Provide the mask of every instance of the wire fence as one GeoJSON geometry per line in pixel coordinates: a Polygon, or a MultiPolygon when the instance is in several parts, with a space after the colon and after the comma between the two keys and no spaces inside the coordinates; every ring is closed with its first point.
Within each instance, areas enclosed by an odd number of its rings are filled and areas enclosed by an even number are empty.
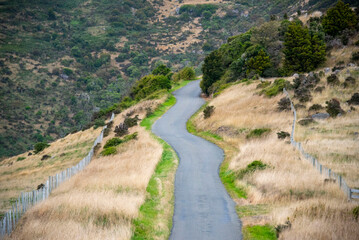
{"type": "Polygon", "coordinates": [[[294,140],[294,136],[296,123],[297,119],[297,113],[289,95],[290,94],[284,88],[283,90],[284,93],[290,101],[292,111],[294,116],[291,134],[290,139],[291,143],[304,157],[306,159],[318,170],[320,174],[325,176],[326,177],[325,181],[332,182],[336,182],[348,197],[349,200],[354,199],[359,199],[359,189],[353,189],[349,187],[345,181],[342,176],[332,171],[331,169],[324,166],[314,157],[308,153],[304,151],[304,150],[301,143],[294,140]]]}
{"type": "MultiPolygon", "coordinates": [[[[48,198],[52,191],[58,187],[62,183],[70,178],[85,168],[91,161],[94,154],[94,150],[97,144],[102,142],[104,135],[104,130],[108,127],[105,125],[102,130],[99,136],[95,140],[93,145],[87,156],[82,159],[79,163],[74,166],[63,171],[53,176],[49,176],[49,177],[45,184],[40,185],[37,190],[35,190],[28,192],[22,192],[18,198],[13,204],[11,209],[6,212],[4,216],[0,221],[0,239],[3,239],[6,235],[10,235],[13,230],[21,217],[25,212],[33,206],[42,201],[48,198]]],[[[109,123],[113,121],[114,117],[114,113],[112,113],[109,123]]]]}

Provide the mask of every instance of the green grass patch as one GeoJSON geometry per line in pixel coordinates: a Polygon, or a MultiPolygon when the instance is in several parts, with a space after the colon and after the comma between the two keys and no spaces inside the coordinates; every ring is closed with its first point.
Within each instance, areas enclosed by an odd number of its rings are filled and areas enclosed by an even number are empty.
{"type": "Polygon", "coordinates": [[[260,129],[255,129],[250,131],[248,135],[245,137],[248,139],[252,138],[256,138],[260,137],[265,134],[268,134],[271,130],[272,129],[264,128],[258,128],[260,129]]]}
{"type": "Polygon", "coordinates": [[[203,131],[205,132],[201,132],[202,137],[203,136],[207,136],[216,140],[222,141],[223,139],[222,137],[209,131],[203,131]]]}
{"type": "Polygon", "coordinates": [[[232,198],[236,197],[237,198],[247,198],[247,194],[245,188],[246,187],[238,186],[235,182],[238,178],[237,179],[237,174],[233,171],[228,169],[228,163],[225,163],[221,165],[219,175],[225,187],[232,198]]]}
{"type": "MultiPolygon", "coordinates": [[[[169,237],[172,226],[172,215],[170,215],[168,219],[161,219],[160,214],[164,211],[161,208],[161,198],[163,194],[160,195],[157,179],[164,180],[168,179],[170,173],[175,171],[177,155],[171,147],[163,140],[153,135],[154,138],[161,143],[163,147],[163,151],[160,162],[157,165],[155,171],[150,180],[146,190],[148,194],[146,200],[140,208],[139,217],[133,221],[134,231],[132,239],[136,240],[143,239],[156,239],[160,238],[166,239],[169,237]],[[158,221],[166,222],[168,231],[158,229],[158,221]]],[[[169,95],[166,101],[162,104],[150,115],[141,121],[140,126],[145,127],[146,130],[150,131],[154,122],[176,103],[176,99],[173,95],[169,95]]],[[[174,205],[173,193],[164,192],[164,194],[172,194],[171,199],[171,204],[172,210],[174,205]]],[[[186,81],[180,86],[182,87],[191,81],[186,81]]],[[[173,91],[179,88],[174,88],[173,91]]]]}
{"type": "Polygon", "coordinates": [[[26,157],[18,157],[16,161],[22,161],[26,159],[26,157]]]}
{"type": "Polygon", "coordinates": [[[270,212],[270,208],[265,204],[259,204],[255,205],[249,205],[237,206],[236,210],[237,210],[238,215],[241,219],[241,217],[255,216],[262,215],[266,214],[270,212]]]}
{"type": "Polygon", "coordinates": [[[157,108],[152,114],[141,121],[140,126],[147,128],[145,129],[147,130],[151,130],[151,128],[154,122],[161,116],[171,107],[176,103],[176,99],[173,95],[169,95],[169,96],[166,101],[157,108]]]}
{"type": "Polygon", "coordinates": [[[243,239],[246,240],[275,240],[277,239],[276,234],[274,227],[267,225],[256,225],[252,226],[247,226],[243,228],[243,239]]]}
{"type": "Polygon", "coordinates": [[[276,79],[273,84],[265,88],[261,91],[261,94],[265,94],[266,96],[271,97],[276,96],[277,94],[282,92],[286,84],[286,80],[284,79],[276,79]]]}
{"type": "Polygon", "coordinates": [[[105,156],[112,155],[117,153],[117,151],[116,147],[107,147],[109,148],[105,148],[101,153],[101,155],[105,156]]]}

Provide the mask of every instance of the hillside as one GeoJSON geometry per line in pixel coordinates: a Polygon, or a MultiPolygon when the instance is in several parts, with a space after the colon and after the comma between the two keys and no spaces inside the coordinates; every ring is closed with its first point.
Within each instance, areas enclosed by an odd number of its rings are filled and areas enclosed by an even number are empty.
{"type": "MultiPolygon", "coordinates": [[[[52,141],[69,133],[87,127],[93,113],[119,102],[128,92],[137,79],[147,74],[160,62],[165,63],[174,70],[180,69],[188,65],[197,67],[196,71],[200,74],[200,67],[205,54],[217,48],[229,37],[246,31],[253,26],[268,20],[273,15],[281,16],[286,12],[290,15],[296,13],[297,9],[318,8],[316,1],[299,1],[294,4],[290,1],[215,1],[183,1],[179,2],[163,1],[110,1],[98,0],[86,1],[82,0],[70,1],[31,1],[5,0],[0,2],[0,49],[1,87],[0,102],[2,106],[0,113],[0,156],[10,156],[29,150],[38,141],[52,141]]],[[[325,1],[328,6],[336,1],[325,1]]]]}
{"type": "MultiPolygon", "coordinates": [[[[349,202],[347,194],[340,190],[337,184],[318,172],[290,143],[289,138],[279,139],[279,132],[291,132],[293,115],[290,109],[280,111],[280,100],[286,96],[278,88],[275,96],[269,97],[263,93],[263,85],[265,90],[275,87],[274,79],[266,79],[262,83],[251,81],[236,84],[226,89],[213,99],[209,99],[208,106],[215,107],[209,118],[204,118],[204,112],[200,111],[192,120],[188,127],[198,135],[216,143],[225,150],[226,158],[220,170],[220,176],[227,189],[237,204],[237,212],[243,223],[243,233],[246,239],[251,239],[252,234],[268,234],[277,233],[281,239],[356,239],[359,235],[355,212],[359,202],[353,200],[349,202]]],[[[359,91],[358,78],[359,68],[355,67],[342,69],[339,76],[341,84],[347,75],[353,76],[357,82],[349,89],[343,89],[342,85],[332,86],[326,83],[326,79],[331,73],[321,76],[318,86],[325,88],[322,93],[313,92],[313,98],[300,108],[293,90],[289,92],[298,108],[298,119],[295,140],[303,143],[304,150],[315,156],[324,166],[341,175],[351,188],[358,188],[359,156],[357,151],[358,139],[355,133],[359,126],[357,106],[344,104],[354,93],[359,91]],[[333,98],[337,99],[342,103],[345,114],[337,118],[317,119],[304,126],[300,125],[302,119],[319,112],[326,113],[325,102],[333,98]],[[324,107],[319,110],[309,109],[315,104],[320,104],[324,107]]],[[[283,78],[292,84],[295,77],[283,78]]]]}
{"type": "MultiPolygon", "coordinates": [[[[135,125],[130,128],[126,135],[136,137],[116,147],[117,151],[109,155],[105,154],[105,144],[116,138],[114,130],[126,119],[146,118],[149,109],[155,109],[166,100],[167,94],[158,99],[144,101],[115,116],[113,123],[109,127],[102,144],[97,149],[94,158],[86,169],[77,174],[54,191],[48,199],[32,208],[22,217],[11,237],[17,239],[40,238],[63,239],[115,239],[130,239],[136,227],[141,229],[139,235],[144,229],[142,223],[142,217],[147,215],[140,208],[148,199],[153,200],[151,191],[159,191],[153,198],[160,199],[161,205],[157,206],[158,216],[151,215],[151,224],[155,224],[155,230],[151,226],[152,235],[164,240],[170,233],[170,224],[172,213],[172,197],[174,172],[176,164],[175,159],[168,156],[173,153],[157,142],[143,126],[135,125]],[[155,170],[161,172],[160,176],[155,177],[155,170]],[[165,163],[162,163],[164,154],[166,154],[165,163]],[[160,166],[160,170],[155,169],[160,166]]],[[[48,174],[56,173],[66,168],[70,164],[76,164],[80,159],[65,160],[57,159],[62,156],[70,156],[68,151],[74,150],[73,146],[86,145],[81,142],[84,138],[88,139],[91,134],[99,135],[99,130],[89,129],[82,132],[71,134],[55,142],[41,153],[54,157],[50,159],[40,160],[40,154],[17,161],[15,157],[7,159],[1,167],[1,175],[6,175],[7,179],[1,178],[2,186],[11,187],[11,197],[4,189],[0,190],[2,203],[5,209],[21,191],[34,189],[40,183],[47,179],[48,174]],[[35,164],[31,173],[29,167],[20,167],[28,164],[35,164]],[[9,185],[8,180],[16,180],[9,185]],[[10,172],[13,167],[16,171],[10,172]],[[40,173],[35,175],[34,171],[40,173]]],[[[79,151],[84,151],[88,148],[82,147],[79,151]]],[[[94,141],[89,141],[91,146],[94,141]]],[[[151,208],[151,214],[155,211],[151,208]]]]}

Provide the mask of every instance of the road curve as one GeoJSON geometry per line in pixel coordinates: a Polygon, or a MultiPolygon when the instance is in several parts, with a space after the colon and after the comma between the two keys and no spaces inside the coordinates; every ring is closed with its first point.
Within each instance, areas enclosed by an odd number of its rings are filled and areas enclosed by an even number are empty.
{"type": "Polygon", "coordinates": [[[159,119],[153,126],[152,131],[172,146],[177,153],[180,160],[175,180],[175,203],[173,221],[173,226],[170,239],[179,240],[218,239],[222,240],[237,239],[241,239],[241,224],[235,210],[235,204],[226,191],[219,177],[219,167],[223,159],[224,154],[222,149],[215,145],[203,139],[188,133],[186,129],[186,121],[206,102],[200,96],[199,80],[190,83],[186,86],[174,92],[177,102],[174,106],[159,119]]]}

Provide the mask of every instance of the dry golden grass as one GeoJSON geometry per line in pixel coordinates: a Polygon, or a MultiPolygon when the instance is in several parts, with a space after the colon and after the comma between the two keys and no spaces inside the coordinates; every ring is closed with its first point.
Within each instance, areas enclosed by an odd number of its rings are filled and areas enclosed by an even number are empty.
{"type": "MultiPolygon", "coordinates": [[[[345,78],[352,74],[357,80],[356,85],[345,89],[341,86],[328,86],[326,83],[326,78],[322,78],[320,85],[326,87],[322,93],[315,93],[312,100],[306,104],[306,108],[298,111],[298,118],[302,118],[316,112],[307,110],[314,104],[319,104],[324,107],[326,106],[326,101],[335,98],[339,100],[342,108],[346,113],[342,116],[335,118],[330,118],[326,120],[318,120],[315,124],[311,124],[307,126],[302,126],[297,123],[296,136],[296,140],[302,142],[305,150],[310,153],[316,156],[321,163],[330,168],[335,172],[342,174],[349,186],[359,188],[359,150],[358,146],[359,112],[350,110],[350,106],[345,102],[350,99],[354,92],[358,92],[359,88],[358,78],[359,71],[352,68],[348,68],[351,74],[347,73],[347,69],[343,70],[339,76],[340,81],[343,83],[345,78]]],[[[324,109],[318,112],[326,112],[324,109]]]]}
{"type": "MultiPolygon", "coordinates": [[[[119,145],[117,155],[105,156],[99,155],[81,172],[55,190],[48,199],[29,210],[20,221],[19,225],[10,238],[17,239],[129,239],[132,235],[132,221],[138,216],[139,208],[146,198],[146,187],[162,154],[162,146],[150,136],[146,130],[140,126],[130,127],[130,133],[138,132],[138,139],[119,145]]],[[[134,110],[133,115],[139,114],[140,119],[144,117],[146,107],[154,107],[163,100],[147,101],[140,104],[115,117],[114,126],[122,122],[125,114],[134,110]]],[[[113,130],[104,140],[102,145],[109,139],[115,136],[113,130]]]]}
{"type": "Polygon", "coordinates": [[[277,103],[284,94],[269,98],[257,94],[256,84],[240,84],[230,87],[208,103],[216,107],[213,114],[209,119],[204,119],[202,112],[194,119],[194,123],[199,131],[209,131],[219,134],[224,140],[223,144],[237,149],[237,154],[225,147],[229,169],[238,172],[243,169],[250,163],[256,160],[260,160],[267,165],[266,169],[258,170],[251,174],[245,174],[242,180],[237,180],[236,185],[246,188],[248,195],[247,199],[234,199],[241,212],[241,206],[264,206],[266,212],[260,212],[241,218],[243,225],[269,224],[273,225],[284,224],[288,219],[292,224],[291,228],[281,233],[280,239],[358,239],[359,233],[358,222],[354,221],[353,209],[357,204],[347,201],[347,197],[336,184],[325,184],[324,179],[290,144],[289,140],[279,140],[275,132],[282,131],[290,132],[293,118],[292,112],[277,112],[277,103]],[[270,134],[254,139],[246,139],[247,132],[256,128],[271,128],[270,134]]]}
{"type": "Polygon", "coordinates": [[[87,155],[92,146],[95,139],[101,131],[100,127],[96,130],[92,129],[71,134],[50,144],[51,146],[39,153],[28,156],[29,152],[24,153],[4,160],[0,162],[0,211],[6,211],[10,205],[10,201],[13,199],[17,199],[21,192],[34,190],[40,183],[44,183],[49,177],[63,170],[76,164],[87,155]],[[50,154],[51,158],[41,161],[42,156],[50,154]],[[16,161],[20,157],[26,158],[21,161],[16,161]]]}

